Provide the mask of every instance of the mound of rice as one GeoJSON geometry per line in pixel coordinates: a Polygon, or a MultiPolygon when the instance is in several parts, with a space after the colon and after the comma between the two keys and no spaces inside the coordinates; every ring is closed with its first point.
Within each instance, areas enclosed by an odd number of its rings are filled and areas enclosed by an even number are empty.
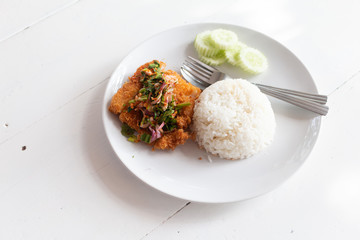
{"type": "Polygon", "coordinates": [[[259,152],[271,144],[273,140],[276,126],[274,114],[270,103],[267,97],[254,85],[243,79],[230,79],[217,82],[204,90],[199,97],[195,105],[193,119],[193,130],[195,131],[198,144],[210,153],[226,159],[242,159],[247,158],[259,152]]]}

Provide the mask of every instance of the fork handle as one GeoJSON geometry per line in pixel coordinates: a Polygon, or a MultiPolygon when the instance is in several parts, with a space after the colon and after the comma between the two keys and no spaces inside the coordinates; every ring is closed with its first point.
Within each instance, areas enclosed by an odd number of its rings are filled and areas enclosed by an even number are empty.
{"type": "Polygon", "coordinates": [[[328,113],[329,108],[328,106],[317,103],[310,100],[303,99],[296,97],[289,96],[289,95],[276,92],[266,89],[259,89],[265,94],[274,97],[299,107],[313,112],[324,116],[328,113]]]}
{"type": "Polygon", "coordinates": [[[259,89],[266,89],[282,93],[289,94],[293,96],[297,96],[299,97],[308,99],[321,104],[326,104],[327,100],[327,96],[326,95],[314,94],[304,92],[293,90],[275,87],[271,86],[263,85],[264,84],[252,83],[259,87],[259,89]]]}

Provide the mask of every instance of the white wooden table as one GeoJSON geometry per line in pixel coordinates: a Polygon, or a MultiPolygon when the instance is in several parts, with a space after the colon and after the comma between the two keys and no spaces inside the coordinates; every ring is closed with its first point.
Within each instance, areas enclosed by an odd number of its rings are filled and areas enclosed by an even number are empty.
{"type": "Polygon", "coordinates": [[[232,0],[214,1],[185,1],[51,0],[22,1],[18,0],[1,0],[0,5],[0,239],[233,239],[360,239],[360,122],[360,2],[355,0],[331,1],[292,1],[288,0],[268,1],[236,1],[232,0]],[[323,118],[320,136],[311,154],[300,170],[281,186],[268,194],[248,201],[228,204],[200,204],[174,198],[151,188],[131,174],[113,152],[105,136],[100,115],[104,89],[113,70],[132,48],[155,33],[177,26],[199,22],[220,22],[241,25],[264,33],[281,42],[302,60],[311,73],[321,93],[329,95],[330,113],[323,118]]]}

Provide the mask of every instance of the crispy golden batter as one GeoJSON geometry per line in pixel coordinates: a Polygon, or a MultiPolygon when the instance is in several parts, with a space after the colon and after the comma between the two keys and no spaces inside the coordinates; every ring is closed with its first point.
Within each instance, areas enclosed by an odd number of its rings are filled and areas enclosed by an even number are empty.
{"type": "MultiPolygon", "coordinates": [[[[184,144],[187,139],[192,137],[189,131],[189,127],[191,123],[195,101],[201,93],[201,90],[182,79],[180,75],[174,71],[170,70],[163,70],[166,64],[162,62],[160,62],[161,69],[164,71],[164,77],[176,79],[177,83],[174,87],[174,95],[176,104],[187,102],[191,105],[182,108],[176,118],[177,122],[177,129],[168,133],[164,133],[164,135],[153,143],[154,149],[170,149],[174,150],[179,144],[184,144]]],[[[129,78],[129,81],[124,84],[113,97],[110,104],[109,109],[113,114],[120,114],[119,118],[121,122],[128,124],[128,125],[139,133],[138,140],[141,133],[148,132],[148,130],[138,127],[142,117],[142,113],[138,111],[134,111],[126,112],[129,106],[128,102],[133,99],[138,92],[142,87],[142,83],[140,82],[141,76],[141,69],[149,67],[147,66],[155,61],[152,61],[139,67],[132,77],[129,78]]]]}
{"type": "Polygon", "coordinates": [[[119,114],[124,108],[129,101],[136,95],[139,90],[141,85],[133,82],[126,82],[118,91],[113,97],[110,104],[109,109],[112,113],[117,114],[119,114]]]}
{"type": "Polygon", "coordinates": [[[188,139],[191,137],[189,133],[184,131],[184,129],[177,129],[163,136],[156,141],[154,147],[157,149],[162,149],[162,150],[166,149],[170,149],[174,150],[176,147],[177,146],[185,143],[187,139],[188,139]]]}

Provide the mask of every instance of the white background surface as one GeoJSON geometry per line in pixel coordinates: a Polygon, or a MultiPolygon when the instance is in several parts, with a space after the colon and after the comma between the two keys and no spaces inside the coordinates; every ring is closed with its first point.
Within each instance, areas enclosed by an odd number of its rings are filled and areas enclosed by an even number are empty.
{"type": "Polygon", "coordinates": [[[360,239],[360,168],[359,139],[360,61],[359,2],[354,0],[336,1],[232,1],[119,1],[113,0],[95,1],[37,0],[31,1],[0,1],[0,239],[360,239]],[[255,199],[231,204],[202,204],[176,199],[152,189],[132,175],[116,157],[107,142],[101,121],[101,104],[106,84],[113,70],[131,49],[155,33],[180,25],[200,22],[221,22],[241,25],[264,33],[284,44],[304,62],[315,80],[320,93],[329,95],[330,113],[323,118],[320,135],[314,149],[306,162],[294,176],[274,191],[255,199]]]}

